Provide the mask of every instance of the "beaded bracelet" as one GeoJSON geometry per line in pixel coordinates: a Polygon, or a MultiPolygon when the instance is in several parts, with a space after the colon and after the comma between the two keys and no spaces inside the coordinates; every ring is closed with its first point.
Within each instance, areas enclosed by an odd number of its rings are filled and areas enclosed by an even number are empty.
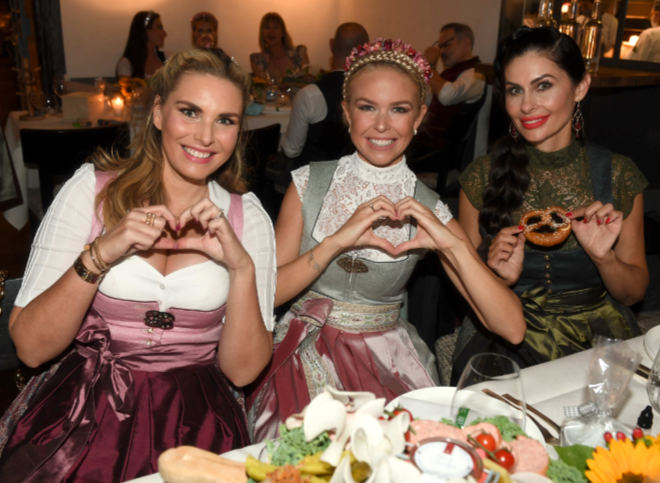
{"type": "Polygon", "coordinates": [[[96,273],[89,270],[84,264],[82,260],[82,254],[73,262],[73,267],[77,275],[83,280],[88,283],[94,284],[98,282],[102,278],[103,274],[96,273]]]}

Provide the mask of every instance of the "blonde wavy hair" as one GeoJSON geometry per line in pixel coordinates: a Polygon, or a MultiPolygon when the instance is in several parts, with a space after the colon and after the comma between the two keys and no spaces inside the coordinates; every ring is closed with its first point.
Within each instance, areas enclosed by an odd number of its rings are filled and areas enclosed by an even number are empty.
{"type": "MultiPolygon", "coordinates": [[[[103,217],[106,228],[114,226],[132,209],[145,205],[164,204],[166,200],[162,179],[163,154],[161,132],[153,124],[153,106],[155,101],[165,103],[169,95],[177,86],[183,75],[189,73],[209,74],[232,82],[241,90],[243,99],[243,107],[247,103],[250,85],[249,77],[243,72],[235,61],[219,50],[192,49],[175,54],[149,79],[149,113],[139,127],[131,145],[133,155],[121,158],[116,152],[109,153],[101,150],[96,153],[93,160],[97,170],[117,172],[117,176],[100,192],[96,200],[96,206],[103,205],[103,217]]],[[[243,193],[247,190],[243,177],[244,161],[243,153],[245,142],[243,129],[240,125],[237,144],[231,157],[209,178],[215,180],[230,192],[243,193]]]]}

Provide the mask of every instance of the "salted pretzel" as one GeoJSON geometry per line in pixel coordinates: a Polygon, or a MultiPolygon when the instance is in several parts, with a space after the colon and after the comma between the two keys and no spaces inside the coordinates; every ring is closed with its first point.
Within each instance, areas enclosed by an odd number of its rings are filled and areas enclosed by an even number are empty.
{"type": "Polygon", "coordinates": [[[523,232],[527,240],[534,244],[547,247],[556,245],[565,241],[571,231],[571,221],[566,215],[566,211],[560,207],[554,206],[541,210],[534,210],[526,212],[522,217],[519,224],[524,227],[523,232]]]}

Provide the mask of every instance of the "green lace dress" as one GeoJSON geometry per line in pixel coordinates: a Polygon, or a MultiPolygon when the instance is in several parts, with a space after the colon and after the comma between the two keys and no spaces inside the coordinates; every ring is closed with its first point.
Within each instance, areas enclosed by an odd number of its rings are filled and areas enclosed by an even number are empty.
{"type": "MultiPolygon", "coordinates": [[[[507,353],[525,366],[553,359],[588,348],[596,335],[626,339],[637,334],[638,329],[631,311],[608,295],[596,268],[579,244],[572,233],[567,240],[559,246],[547,248],[526,244],[523,271],[519,280],[512,288],[521,298],[527,329],[524,342],[514,347],[469,321],[461,326],[454,359],[456,373],[474,352],[495,351],[507,353]]],[[[591,145],[586,148],[577,141],[554,153],[545,153],[528,146],[530,183],[519,210],[513,213],[513,220],[518,220],[523,212],[559,205],[569,211],[597,200],[611,203],[627,217],[632,209],[634,197],[646,187],[647,182],[644,176],[630,159],[591,145]]],[[[476,209],[481,210],[483,203],[483,192],[488,182],[491,161],[485,156],[474,160],[460,176],[460,183],[467,197],[476,209]]]]}

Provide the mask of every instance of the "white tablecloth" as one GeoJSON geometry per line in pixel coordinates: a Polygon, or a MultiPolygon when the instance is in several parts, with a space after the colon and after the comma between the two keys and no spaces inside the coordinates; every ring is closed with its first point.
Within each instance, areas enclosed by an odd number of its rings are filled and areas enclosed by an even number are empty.
{"type": "MultiPolygon", "coordinates": [[[[559,359],[521,370],[526,401],[560,424],[564,422],[563,407],[588,403],[587,382],[587,369],[593,353],[593,348],[559,359]]],[[[632,427],[636,426],[636,422],[640,412],[649,404],[646,391],[646,380],[635,374],[628,389],[628,395],[615,415],[620,421],[632,427]]],[[[223,456],[243,462],[249,453],[257,458],[264,444],[258,444],[223,454],[223,456]]],[[[626,341],[632,350],[641,354],[641,363],[650,367],[652,361],[645,352],[643,345],[643,335],[626,341]]],[[[132,480],[132,483],[162,483],[159,473],[132,480]]],[[[660,433],[660,414],[654,410],[654,423],[651,429],[645,432],[655,435],[660,433]]]]}

